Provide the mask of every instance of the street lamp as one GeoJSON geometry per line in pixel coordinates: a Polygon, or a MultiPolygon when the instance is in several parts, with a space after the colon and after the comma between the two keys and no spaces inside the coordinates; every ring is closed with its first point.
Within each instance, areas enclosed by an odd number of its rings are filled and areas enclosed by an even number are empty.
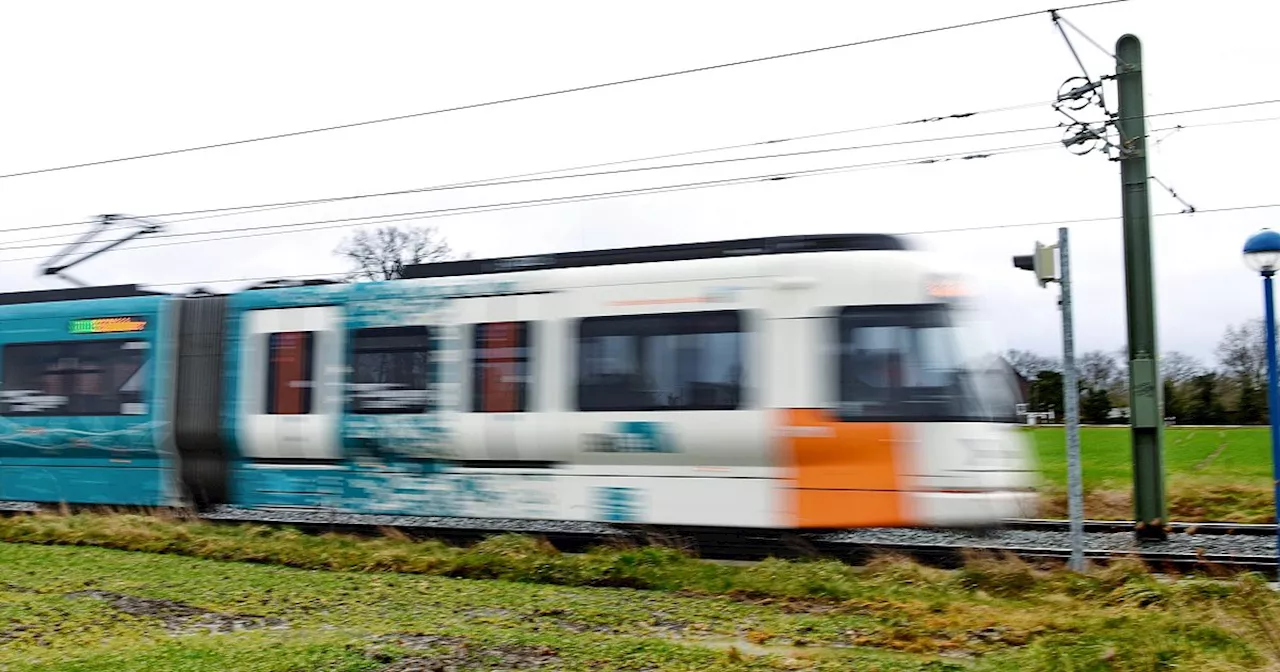
{"type": "MultiPolygon", "coordinates": [[[[1243,251],[1246,264],[1252,269],[1262,275],[1264,287],[1266,346],[1267,358],[1268,384],[1267,391],[1273,465],[1273,483],[1277,521],[1278,541],[1280,541],[1280,410],[1277,406],[1277,357],[1273,286],[1273,277],[1280,268],[1280,233],[1267,229],[1263,229],[1249,238],[1244,245],[1243,251]]],[[[1280,544],[1276,550],[1280,554],[1280,544]]]]}

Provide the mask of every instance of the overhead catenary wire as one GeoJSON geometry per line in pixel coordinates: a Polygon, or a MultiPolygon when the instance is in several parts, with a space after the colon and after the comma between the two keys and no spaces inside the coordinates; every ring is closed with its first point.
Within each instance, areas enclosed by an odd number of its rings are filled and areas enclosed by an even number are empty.
{"type": "MultiPolygon", "coordinates": [[[[981,114],[1026,108],[1045,103],[1031,103],[987,110],[921,118],[914,120],[821,133],[621,160],[491,178],[409,189],[237,206],[146,214],[142,218],[159,218],[192,215],[208,215],[185,218],[171,223],[178,223],[319,204],[484,186],[497,186],[537,180],[527,179],[579,170],[756,146],[942,120],[966,118],[981,114]]],[[[908,140],[842,148],[823,149],[784,154],[648,167],[630,170],[564,175],[555,179],[570,179],[625,172],[636,172],[755,160],[762,158],[795,156],[818,153],[887,147],[1062,128],[1062,124],[1050,126],[908,140]]],[[[1262,100],[1148,114],[1148,118],[1191,114],[1280,103],[1280,99],[1262,100]]],[[[1152,133],[1189,128],[1276,121],[1280,116],[1256,119],[1234,120],[1177,126],[1153,130],[1152,133]]],[[[93,224],[95,220],[78,221],[0,229],[0,234],[23,231],[93,224]]],[[[54,240],[58,236],[44,236],[7,242],[20,243],[54,240]]]]}
{"type": "MultiPolygon", "coordinates": [[[[783,137],[661,154],[528,172],[406,189],[244,205],[152,213],[142,216],[148,218],[183,217],[190,215],[212,215],[208,217],[193,217],[179,221],[193,221],[279,209],[363,199],[387,197],[442,190],[491,185],[495,183],[642,162],[808,140],[878,130],[954,120],[966,120],[982,115],[1021,110],[1050,105],[1050,102],[1033,102],[987,109],[913,118],[908,120],[783,137]]],[[[77,220],[67,222],[0,229],[0,234],[21,231],[78,226],[93,224],[97,220],[77,220]]],[[[884,143],[877,146],[888,146],[918,142],[913,140],[900,143],[884,143]]],[[[573,174],[564,178],[579,177],[573,174]]]]}
{"type": "Polygon", "coordinates": [[[1170,133],[1162,138],[1156,140],[1156,144],[1161,144],[1178,131],[1188,128],[1198,128],[1224,126],[1255,123],[1260,123],[1276,121],[1280,121],[1280,116],[1274,116],[1270,117],[1256,118],[1233,120],[1227,120],[1216,122],[1209,122],[1185,126],[1180,124],[1170,127],[1155,130],[1148,133],[1148,136],[1157,132],[1170,131],[1170,133]]]}
{"type": "MultiPolygon", "coordinates": [[[[1200,113],[1204,112],[1224,110],[1275,104],[1280,103],[1280,99],[1266,99],[1262,100],[1226,104],[1181,110],[1153,113],[1148,113],[1144,116],[1148,119],[1175,115],[1200,113]]],[[[1122,120],[1118,118],[1114,120],[1122,120]]]]}
{"type": "MultiPolygon", "coordinates": [[[[153,235],[148,238],[185,238],[220,234],[297,228],[310,231],[364,225],[383,224],[510,209],[575,202],[649,193],[660,193],[765,180],[787,179],[806,175],[925,163],[938,159],[950,160],[959,155],[982,154],[978,151],[937,155],[760,175],[606,192],[437,209],[391,213],[248,227],[242,227],[153,235]]],[[[749,160],[788,157],[839,151],[920,143],[1055,129],[1057,125],[1023,129],[1016,129],[850,147],[813,150],[799,152],[642,168],[638,170],[688,167],[749,160]]],[[[54,236],[9,241],[5,248],[10,250],[38,249],[66,244],[67,240],[54,236]]],[[[1236,120],[1176,126],[1181,130],[1249,122],[1279,121],[1280,116],[1249,120],[1236,120]]],[[[1053,145],[1057,143],[1038,143],[994,150],[999,153],[1053,145]]],[[[564,177],[581,177],[622,173],[634,171],[606,171],[602,173],[578,174],[564,177]]],[[[492,186],[542,180],[535,179],[487,183],[492,186]]],[[[157,245],[140,245],[129,249],[148,249],[157,245]]],[[[1154,129],[1153,133],[1170,129],[1154,129]]],[[[254,237],[249,235],[228,237],[254,237]]],[[[22,258],[7,261],[28,260],[22,258]]]]}
{"type": "MultiPolygon", "coordinates": [[[[476,187],[489,187],[536,183],[549,181],[628,174],[749,162],[774,159],[789,158],[901,146],[1054,130],[1060,126],[1040,126],[1025,128],[1000,130],[957,135],[818,149],[673,164],[667,164],[566,175],[546,175],[538,177],[496,178],[490,180],[450,184],[403,190],[298,201],[257,204],[250,206],[145,215],[147,219],[236,210],[227,214],[248,214],[291,207],[379,197],[458,190],[476,187]]],[[[7,241],[8,249],[15,249],[11,244],[49,240],[67,235],[47,236],[7,241]]],[[[195,217],[171,222],[178,223],[207,219],[206,217],[195,217]]],[[[26,229],[7,229],[0,232],[4,233],[26,229]]]]}
{"type": "MultiPolygon", "coordinates": [[[[1123,218],[1119,215],[1065,220],[1030,222],[1001,225],[990,225],[898,232],[898,235],[919,235],[991,230],[1080,223],[1088,223],[1119,220],[1123,218]]],[[[1280,208],[1280,203],[1187,210],[1153,214],[1152,217],[1165,217],[1181,215],[1206,214],[1276,208],[1280,208]]],[[[386,220],[378,223],[389,223],[427,219],[449,215],[442,213],[386,220]]],[[[156,247],[169,245],[207,242],[253,236],[230,236],[223,238],[216,238],[209,241],[185,241],[153,245],[144,247],[156,247]]],[[[532,207],[523,203],[510,206],[494,207],[476,212],[487,212],[532,207]]],[[[615,197],[614,193],[581,198],[572,202],[596,200],[615,197]]],[[[697,186],[681,186],[653,193],[664,193],[668,191],[677,191],[717,185],[699,185],[697,186]]],[[[18,261],[39,259],[43,257],[30,258],[0,261],[18,261]]],[[[756,180],[744,181],[735,184],[746,184],[756,180]]],[[[339,227],[325,226],[317,228],[329,229],[339,227]]],[[[1048,143],[1044,146],[1052,146],[1056,143],[1048,143]]],[[[913,165],[908,162],[900,165],[913,165]]],[[[470,214],[464,212],[456,214],[470,214]]],[[[305,229],[309,231],[317,229],[305,229]]]]}
{"type": "MultiPolygon", "coordinates": [[[[1095,223],[1109,221],[1119,221],[1123,219],[1122,215],[1107,216],[1062,220],[1029,222],[1006,224],[959,227],[902,232],[897,235],[924,235],[1022,228],[1041,226],[1077,224],[1082,223],[1095,223]]],[[[1169,217],[1244,211],[1266,209],[1280,208],[1280,203],[1259,204],[1213,208],[1198,209],[1193,212],[1183,211],[1156,213],[1151,217],[1169,217]]]]}
{"type": "Polygon", "coordinates": [[[785,153],[672,164],[548,177],[567,172],[738,149],[789,142],[952,119],[969,118],[978,114],[1030,108],[1046,103],[1034,103],[982,111],[963,113],[804,135],[635,158],[470,181],[393,191],[261,204],[148,215],[154,217],[180,216],[232,210],[249,210],[310,205],[340,201],[459,189],[482,186],[494,186],[545,181],[549,179],[565,179],[691,167],[765,159],[879,148],[1046,130],[1051,130],[1057,126],[1014,129],[832,148],[826,148],[785,153]]]}
{"type": "MultiPolygon", "coordinates": [[[[456,207],[307,221],[251,227],[235,227],[223,229],[155,235],[151,238],[194,238],[213,235],[208,238],[139,245],[124,250],[139,250],[183,244],[189,244],[371,225],[377,225],[553,205],[734,185],[762,181],[774,181],[801,177],[965,159],[987,158],[1001,154],[1051,147],[1058,143],[1034,143],[1017,146],[848,165],[757,175],[603,192],[456,207]]],[[[8,246],[9,250],[38,249],[65,245],[66,241],[8,246]]],[[[0,260],[10,262],[37,260],[39,256],[0,260]]],[[[1202,126],[1222,125],[1229,122],[1209,122],[1202,126]]],[[[1188,125],[1181,128],[1196,128],[1202,125],[1188,125]]]]}
{"type": "MultiPolygon", "coordinates": [[[[120,249],[116,253],[167,246],[321,230],[372,224],[383,224],[458,215],[607,199],[655,193],[662,193],[770,181],[775,181],[885,167],[927,164],[956,160],[975,160],[1016,152],[1057,146],[1055,141],[1022,145],[932,155],[859,164],[853,164],[803,170],[781,171],[772,173],[593,193],[457,207],[330,219],[251,227],[237,227],[219,230],[153,235],[148,238],[186,238],[227,233],[239,234],[199,240],[187,240],[134,246],[120,249]]],[[[5,247],[9,250],[34,249],[61,246],[64,242],[5,247]]],[[[0,259],[0,262],[27,261],[43,257],[27,257],[14,259],[0,259]]]]}
{"type": "MultiPolygon", "coordinates": [[[[1068,225],[1073,224],[1098,223],[1122,220],[1121,215],[1105,216],[1069,219],[1047,220],[991,225],[972,226],[897,232],[891,232],[890,235],[913,236],[987,231],[994,230],[1068,225]]],[[[145,286],[153,287],[193,286],[237,282],[256,282],[274,280],[318,279],[349,274],[349,270],[288,275],[277,275],[165,282],[161,283],[150,283],[145,286]]],[[[1280,208],[1280,203],[1270,203],[1238,206],[1234,206],[1197,210],[1195,214],[1207,214],[1280,208]]],[[[1152,217],[1173,217],[1189,215],[1188,211],[1156,213],[1152,217]]]]}
{"type": "Polygon", "coordinates": [[[0,179],[12,178],[208,150],[334,131],[494,106],[668,78],[849,48],[1021,19],[1048,13],[1055,13],[1121,3],[1129,0],[1099,0],[1094,2],[1001,16],[870,38],[839,44],[674,71],[492,100],[406,114],[316,128],[272,134],[237,140],[66,165],[1,174],[0,179]]]}

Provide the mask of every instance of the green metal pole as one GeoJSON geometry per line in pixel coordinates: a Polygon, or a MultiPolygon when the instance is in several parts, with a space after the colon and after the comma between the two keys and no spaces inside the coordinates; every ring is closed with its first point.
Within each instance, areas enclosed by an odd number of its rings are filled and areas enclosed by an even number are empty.
{"type": "Polygon", "coordinates": [[[1166,509],[1162,441],[1163,421],[1161,403],[1162,387],[1159,381],[1149,197],[1141,44],[1136,36],[1125,34],[1116,43],[1116,77],[1119,100],[1117,126],[1120,135],[1124,250],[1126,281],[1130,404],[1136,533],[1139,539],[1165,539],[1166,509]]]}

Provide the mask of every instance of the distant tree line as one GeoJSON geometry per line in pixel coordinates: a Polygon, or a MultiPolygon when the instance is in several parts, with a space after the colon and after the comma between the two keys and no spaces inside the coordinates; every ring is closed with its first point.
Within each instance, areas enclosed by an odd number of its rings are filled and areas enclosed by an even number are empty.
{"type": "MultiPolygon", "coordinates": [[[[1227,327],[1216,349],[1216,363],[1208,365],[1189,355],[1174,350],[1160,356],[1160,368],[1163,385],[1164,416],[1179,424],[1265,424],[1269,422],[1266,393],[1265,321],[1258,319],[1227,327]]],[[[1076,360],[1081,421],[1092,424],[1128,422],[1124,417],[1112,417],[1112,409],[1128,407],[1127,351],[1122,348],[1115,351],[1094,350],[1078,354],[1076,360]]],[[[1064,413],[1062,367],[1061,360],[1025,350],[1011,350],[1006,353],[1006,360],[1029,384],[1026,402],[1031,411],[1054,413],[1060,419],[1064,413]]]]}

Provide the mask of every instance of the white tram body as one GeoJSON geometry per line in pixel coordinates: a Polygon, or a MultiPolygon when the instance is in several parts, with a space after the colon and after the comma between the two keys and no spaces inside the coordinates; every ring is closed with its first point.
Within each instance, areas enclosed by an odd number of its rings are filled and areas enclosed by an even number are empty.
{"type": "Polygon", "coordinates": [[[938,271],[936,259],[887,235],[795,237],[430,265],[412,268],[402,287],[482,283],[504,288],[489,294],[453,298],[431,318],[454,336],[452,389],[445,389],[440,415],[459,474],[485,477],[492,489],[519,495],[525,504],[470,502],[464,514],[685,526],[831,529],[876,526],[981,526],[1035,513],[1036,466],[1014,415],[1019,396],[1010,371],[988,341],[956,278],[938,271]],[[479,358],[475,324],[499,325],[504,330],[479,358]],[[486,358],[502,361],[481,376],[472,368],[486,358]]]}

